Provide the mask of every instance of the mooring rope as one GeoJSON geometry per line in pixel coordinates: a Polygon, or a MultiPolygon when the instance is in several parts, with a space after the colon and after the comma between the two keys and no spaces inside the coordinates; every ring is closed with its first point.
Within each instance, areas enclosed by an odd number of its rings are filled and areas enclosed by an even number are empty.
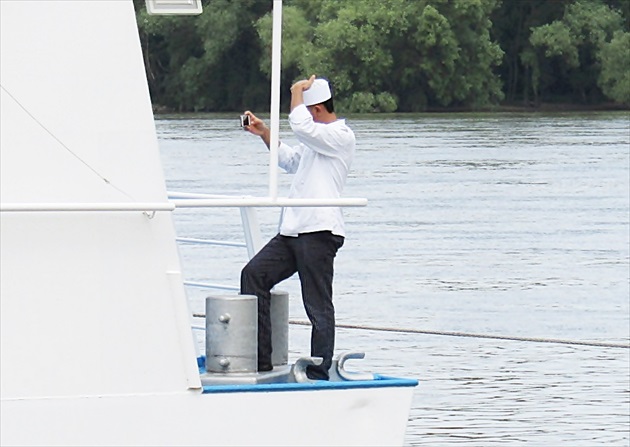
{"type": "MultiPolygon", "coordinates": [[[[630,349],[630,344],[606,342],[586,341],[572,340],[551,338],[535,337],[506,336],[502,335],[472,333],[452,331],[442,331],[375,326],[336,323],[336,328],[398,333],[409,334],[419,334],[461,337],[491,339],[514,341],[562,344],[588,346],[630,349]]],[[[310,321],[298,320],[288,320],[289,324],[303,326],[311,326],[310,321]]],[[[205,318],[205,314],[193,314],[193,317],[201,318],[205,318]]]]}
{"type": "MultiPolygon", "coordinates": [[[[510,336],[487,334],[469,333],[463,332],[427,330],[403,328],[385,327],[361,325],[345,324],[337,323],[335,327],[346,329],[355,329],[384,332],[389,332],[411,334],[421,334],[461,337],[493,339],[529,342],[550,343],[576,345],[618,348],[630,349],[630,344],[589,341],[581,341],[562,339],[530,337],[510,336]]],[[[289,320],[289,324],[307,326],[311,325],[309,321],[293,320],[289,320]]]]}

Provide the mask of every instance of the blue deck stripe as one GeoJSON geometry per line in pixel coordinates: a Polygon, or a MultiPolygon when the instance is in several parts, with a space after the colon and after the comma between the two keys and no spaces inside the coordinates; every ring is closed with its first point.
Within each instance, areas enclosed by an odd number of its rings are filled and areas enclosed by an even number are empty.
{"type": "MultiPolygon", "coordinates": [[[[394,387],[414,387],[418,385],[418,380],[388,377],[374,374],[375,380],[359,381],[321,381],[302,383],[275,383],[253,384],[241,384],[207,385],[203,386],[203,394],[218,393],[257,392],[309,391],[339,389],[381,388],[394,387]]],[[[197,361],[201,373],[205,373],[205,356],[200,356],[197,361]]]]}
{"type": "Polygon", "coordinates": [[[338,382],[320,381],[305,383],[282,383],[260,384],[222,385],[203,386],[203,393],[209,393],[263,392],[309,391],[349,389],[402,387],[414,387],[418,385],[418,380],[387,377],[375,375],[375,380],[363,381],[342,381],[338,382]]]}

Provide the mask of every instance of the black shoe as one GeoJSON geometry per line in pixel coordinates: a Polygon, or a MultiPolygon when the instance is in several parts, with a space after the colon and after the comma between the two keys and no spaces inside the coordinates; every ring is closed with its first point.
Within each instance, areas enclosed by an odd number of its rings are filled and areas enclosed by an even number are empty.
{"type": "Polygon", "coordinates": [[[319,380],[328,381],[329,379],[327,372],[322,371],[322,369],[315,367],[311,366],[307,366],[306,369],[306,376],[311,380],[319,380]]]}
{"type": "Polygon", "coordinates": [[[263,363],[259,363],[257,369],[258,372],[264,372],[273,370],[273,365],[271,364],[263,363]]]}

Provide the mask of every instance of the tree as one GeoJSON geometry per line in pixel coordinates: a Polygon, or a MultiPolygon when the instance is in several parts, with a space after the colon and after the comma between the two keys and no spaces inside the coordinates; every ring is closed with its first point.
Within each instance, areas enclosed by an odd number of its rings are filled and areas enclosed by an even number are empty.
{"type": "Polygon", "coordinates": [[[583,102],[592,102],[601,100],[602,94],[597,84],[601,68],[599,54],[607,43],[611,41],[615,32],[622,29],[623,19],[620,13],[598,0],[579,0],[566,6],[562,19],[534,28],[530,37],[530,42],[535,52],[529,52],[525,62],[532,67],[532,85],[549,97],[558,96],[578,99],[583,102]]]}
{"type": "Polygon", "coordinates": [[[561,19],[566,5],[574,0],[520,0],[516,1],[504,0],[493,12],[491,18],[493,25],[491,31],[493,37],[505,52],[503,62],[497,72],[504,81],[503,91],[508,102],[513,102],[520,99],[528,104],[531,88],[531,64],[526,64],[522,61],[532,57],[533,51],[529,42],[531,29],[561,19]]]}
{"type": "Polygon", "coordinates": [[[630,32],[618,31],[613,36],[612,40],[603,44],[598,56],[601,64],[601,71],[598,80],[598,84],[606,96],[618,103],[623,104],[630,105],[630,32]]]}
{"type": "Polygon", "coordinates": [[[149,84],[154,101],[171,109],[182,111],[231,111],[266,104],[269,100],[269,83],[259,82],[262,77],[258,68],[259,43],[253,23],[271,9],[271,3],[254,0],[213,0],[204,2],[204,15],[189,17],[149,16],[140,1],[136,4],[139,29],[145,55],[145,62],[149,84]]]}
{"type": "MultiPolygon", "coordinates": [[[[494,102],[502,96],[500,81],[492,70],[500,61],[502,53],[498,45],[490,40],[490,13],[497,4],[496,0],[423,0],[410,2],[406,0],[355,0],[348,2],[333,0],[320,0],[316,2],[287,1],[283,23],[283,69],[288,76],[306,76],[311,73],[325,74],[332,79],[339,98],[338,102],[345,110],[356,112],[387,111],[413,111],[424,110],[428,107],[457,105],[476,106],[494,102]]],[[[270,45],[270,17],[264,17],[256,24],[264,47],[270,45]]]]}
{"type": "MultiPolygon", "coordinates": [[[[608,99],[627,104],[628,43],[630,0],[284,0],[281,90],[281,108],[288,109],[290,84],[311,74],[325,75],[333,81],[338,108],[344,112],[421,111],[432,109],[475,108],[496,104],[505,97],[510,102],[522,99],[527,105],[532,94],[535,102],[599,103],[608,99]]],[[[264,108],[269,104],[272,30],[272,0],[204,0],[204,14],[196,17],[147,16],[143,0],[134,0],[151,94],[155,103],[169,110],[190,111],[229,111],[264,108]]]]}

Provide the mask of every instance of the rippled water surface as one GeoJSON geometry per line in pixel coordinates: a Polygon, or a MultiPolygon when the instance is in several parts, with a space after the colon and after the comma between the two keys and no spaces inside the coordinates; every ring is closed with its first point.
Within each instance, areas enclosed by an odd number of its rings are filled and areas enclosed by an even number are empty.
{"type": "MultiPolygon", "coordinates": [[[[336,260],[335,301],[338,323],[429,331],[627,344],[630,339],[630,116],[626,113],[592,113],[588,114],[426,115],[347,119],[357,137],[357,153],[344,196],[369,198],[368,207],[345,209],[347,239],[336,260]]],[[[357,369],[419,379],[410,415],[406,445],[527,446],[630,446],[630,349],[620,348],[338,328],[337,332],[337,351],[365,351],[366,359],[352,362],[357,369]]],[[[238,128],[238,117],[208,116],[156,120],[168,190],[222,194],[268,195],[268,153],[262,141],[238,128]]],[[[236,284],[247,256],[243,248],[218,249],[183,245],[181,252],[187,279],[236,284]]],[[[232,239],[240,237],[240,215],[233,209],[177,210],[176,225],[180,236],[232,239]]],[[[290,326],[290,354],[294,358],[309,352],[309,327],[290,326]]],[[[291,293],[290,318],[305,321],[297,279],[291,278],[279,287],[291,293]]],[[[276,234],[279,210],[266,208],[257,210],[264,240],[276,234]]],[[[193,311],[203,312],[204,291],[190,291],[193,311]]],[[[287,195],[290,175],[279,175],[279,195],[287,195]]],[[[285,122],[281,124],[281,139],[294,141],[285,122]]]]}

